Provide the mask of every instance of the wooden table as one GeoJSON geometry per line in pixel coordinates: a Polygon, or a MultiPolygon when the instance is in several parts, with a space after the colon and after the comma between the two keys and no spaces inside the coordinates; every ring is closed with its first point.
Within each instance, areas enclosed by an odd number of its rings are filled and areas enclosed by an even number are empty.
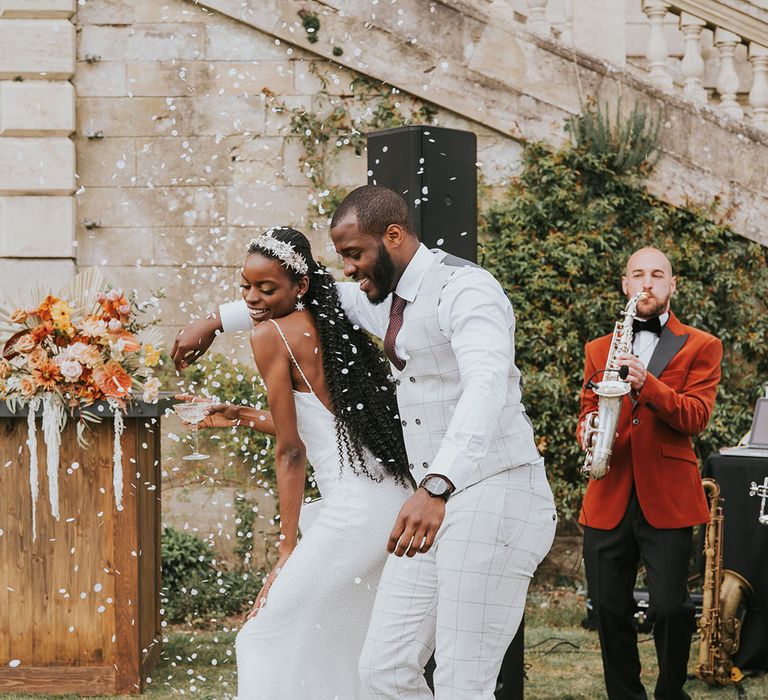
{"type": "Polygon", "coordinates": [[[37,538],[33,543],[26,412],[13,413],[0,401],[0,631],[0,692],[71,693],[82,695],[139,693],[159,655],[161,637],[159,596],[161,584],[160,519],[160,406],[134,402],[126,415],[123,439],[123,511],[116,510],[112,482],[113,419],[106,404],[102,405],[103,422],[86,432],[89,446],[85,451],[77,445],[74,421],[69,420],[62,436],[59,473],[60,521],[51,517],[46,472],[46,450],[38,418],[39,499],[37,505],[37,538]]]}

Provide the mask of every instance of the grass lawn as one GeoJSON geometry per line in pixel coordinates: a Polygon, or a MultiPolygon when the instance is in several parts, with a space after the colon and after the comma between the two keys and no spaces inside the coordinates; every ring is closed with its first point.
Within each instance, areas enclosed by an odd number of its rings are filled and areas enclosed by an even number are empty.
{"type": "MultiPolygon", "coordinates": [[[[596,700],[604,697],[599,646],[596,633],[581,629],[580,622],[584,615],[583,601],[572,590],[561,590],[533,592],[529,597],[525,631],[527,679],[525,694],[526,700],[596,700]]],[[[161,661],[155,671],[144,695],[148,700],[164,700],[183,696],[211,700],[223,700],[235,696],[236,678],[233,644],[235,632],[230,630],[210,631],[186,630],[178,627],[168,632],[161,661]]],[[[694,700],[738,698],[736,687],[709,688],[699,680],[690,680],[685,689],[694,700]]],[[[640,640],[644,684],[651,697],[656,673],[656,663],[653,642],[649,636],[643,635],[640,640]]],[[[768,697],[768,674],[743,680],[747,700],[762,700],[768,697]]],[[[15,695],[0,695],[3,700],[21,700],[31,696],[15,695]]],[[[692,647],[691,672],[699,644],[696,638],[692,647]]],[[[68,696],[47,696],[51,700],[68,696]]]]}

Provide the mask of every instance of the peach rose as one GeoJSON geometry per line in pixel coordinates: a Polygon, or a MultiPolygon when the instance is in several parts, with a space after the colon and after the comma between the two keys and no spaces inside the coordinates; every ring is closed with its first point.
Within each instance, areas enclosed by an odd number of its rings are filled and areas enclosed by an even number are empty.
{"type": "Polygon", "coordinates": [[[46,363],[49,359],[47,352],[42,347],[36,346],[28,356],[28,365],[30,369],[35,369],[40,367],[46,363]]]}
{"type": "Polygon", "coordinates": [[[31,377],[24,377],[19,380],[18,387],[19,391],[25,396],[33,396],[36,392],[38,387],[34,381],[31,377]]]}
{"type": "Polygon", "coordinates": [[[37,345],[33,336],[29,334],[26,334],[19,337],[14,344],[13,349],[15,352],[24,353],[30,353],[37,345]]]}
{"type": "Polygon", "coordinates": [[[10,317],[10,322],[15,324],[19,324],[23,323],[27,320],[28,316],[28,312],[21,308],[17,308],[19,309],[14,310],[10,317]]]}
{"type": "Polygon", "coordinates": [[[142,400],[147,403],[153,403],[157,400],[160,387],[160,380],[156,377],[151,377],[145,382],[142,400]]]}
{"type": "Polygon", "coordinates": [[[0,380],[4,380],[8,378],[12,372],[13,368],[11,364],[7,360],[0,358],[0,380]]]}
{"type": "Polygon", "coordinates": [[[63,360],[58,363],[61,374],[65,381],[70,382],[74,382],[78,380],[82,374],[83,368],[79,362],[75,360],[63,360]]]}
{"type": "Polygon", "coordinates": [[[101,337],[107,334],[107,323],[102,319],[92,316],[85,319],[82,324],[82,332],[85,336],[97,338],[101,337]]]}

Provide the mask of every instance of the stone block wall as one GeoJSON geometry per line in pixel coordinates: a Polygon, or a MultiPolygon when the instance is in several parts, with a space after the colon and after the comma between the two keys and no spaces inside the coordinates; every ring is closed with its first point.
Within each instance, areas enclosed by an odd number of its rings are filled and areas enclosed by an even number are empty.
{"type": "Polygon", "coordinates": [[[0,295],[10,302],[25,303],[30,286],[36,281],[56,289],[68,281],[75,272],[74,193],[76,188],[75,147],[70,137],[75,129],[75,91],[70,81],[75,71],[75,28],[71,20],[75,10],[75,0],[4,0],[0,5],[0,281],[0,295]]]}
{"type": "MultiPolygon", "coordinates": [[[[335,265],[324,221],[309,221],[312,188],[298,161],[304,150],[298,140],[287,138],[289,116],[276,107],[320,109],[322,85],[316,70],[328,74],[328,95],[347,95],[355,75],[257,29],[183,0],[88,0],[77,7],[77,60],[74,81],[77,93],[77,266],[101,265],[115,285],[138,289],[142,297],[163,286],[167,296],[161,303],[161,316],[169,341],[185,321],[237,296],[238,270],[246,242],[270,225],[284,223],[309,232],[318,256],[335,265]]],[[[439,124],[477,132],[480,168],[490,187],[502,187],[519,162],[520,143],[452,113],[440,111],[439,124]]],[[[332,183],[350,188],[366,183],[366,158],[346,150],[333,168],[332,183]]]]}

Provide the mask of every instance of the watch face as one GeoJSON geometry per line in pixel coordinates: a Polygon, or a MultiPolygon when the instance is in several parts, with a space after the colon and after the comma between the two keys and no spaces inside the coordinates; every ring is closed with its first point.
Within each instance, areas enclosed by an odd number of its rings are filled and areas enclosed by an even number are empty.
{"type": "Polygon", "coordinates": [[[443,479],[437,478],[427,478],[423,484],[424,488],[430,493],[436,496],[443,496],[448,490],[448,485],[443,479]]]}

